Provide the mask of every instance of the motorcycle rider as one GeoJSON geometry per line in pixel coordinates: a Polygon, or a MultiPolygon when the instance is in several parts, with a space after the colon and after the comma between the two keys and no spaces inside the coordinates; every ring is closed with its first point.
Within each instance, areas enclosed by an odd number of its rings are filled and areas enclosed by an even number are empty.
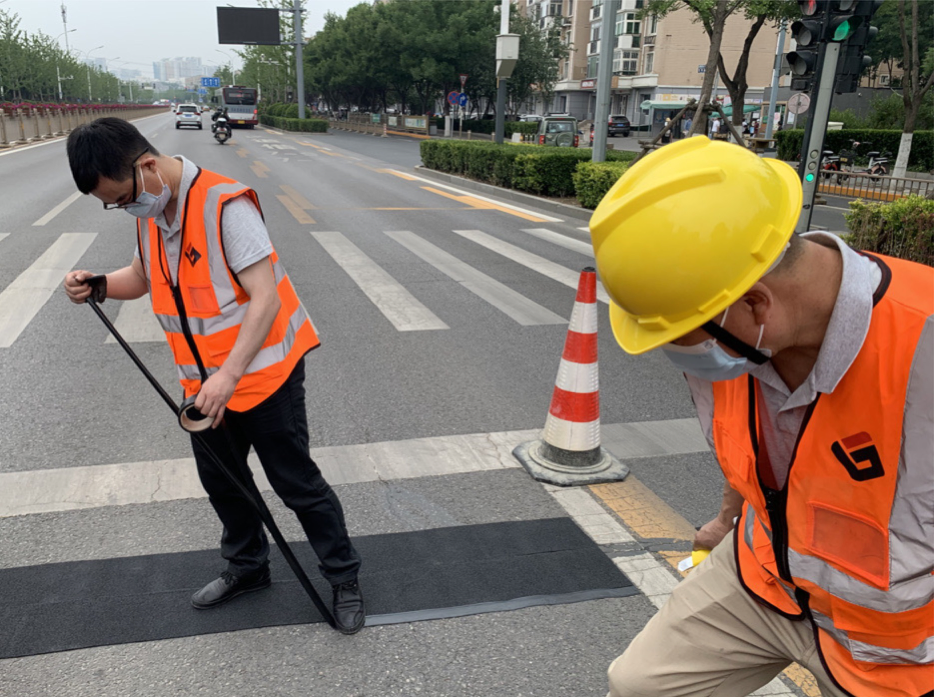
{"type": "Polygon", "coordinates": [[[227,130],[228,137],[232,137],[232,130],[230,126],[228,110],[226,106],[224,107],[217,107],[211,117],[213,122],[212,129],[212,133],[216,132],[218,125],[218,118],[224,118],[223,127],[227,130]]]}

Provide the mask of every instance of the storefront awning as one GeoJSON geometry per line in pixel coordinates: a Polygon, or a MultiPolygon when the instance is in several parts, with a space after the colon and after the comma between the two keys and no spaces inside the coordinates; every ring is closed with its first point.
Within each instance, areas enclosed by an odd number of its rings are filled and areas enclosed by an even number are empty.
{"type": "MultiPolygon", "coordinates": [[[[761,104],[746,104],[743,109],[743,113],[759,112],[762,106],[761,104]]],[[[723,109],[724,115],[728,117],[732,115],[732,106],[724,106],[723,109]]]]}

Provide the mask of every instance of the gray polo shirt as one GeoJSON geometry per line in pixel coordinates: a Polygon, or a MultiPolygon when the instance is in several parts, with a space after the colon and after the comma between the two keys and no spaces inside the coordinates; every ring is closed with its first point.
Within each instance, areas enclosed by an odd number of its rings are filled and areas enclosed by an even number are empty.
{"type": "MultiPolygon", "coordinates": [[[[776,483],[780,489],[786,480],[795,444],[808,406],[821,393],[832,393],[856,358],[868,333],[873,307],[873,295],[882,278],[881,270],[874,262],[851,249],[837,235],[820,232],[804,234],[810,241],[839,249],[843,263],[841,284],[822,345],[815,364],[807,379],[793,393],[768,362],[749,371],[759,382],[758,407],[762,442],[771,462],[776,483]]],[[[928,319],[917,348],[910,378],[905,408],[903,463],[929,470],[934,481],[933,447],[934,428],[934,317],[928,319]]],[[[711,382],[686,375],[703,432],[716,456],[713,438],[713,391],[711,382]]]]}
{"type": "MultiPolygon", "coordinates": [[[[265,224],[259,211],[248,197],[242,196],[227,203],[224,207],[221,220],[222,237],[228,265],[235,274],[270,255],[273,251],[265,224]]],[[[181,221],[188,191],[198,171],[196,165],[181,155],[173,157],[184,164],[180,184],[175,218],[170,226],[162,213],[154,220],[162,233],[162,235],[173,283],[177,282],[177,272],[181,250],[181,221]]],[[[139,258],[139,249],[137,248],[135,257],[139,258]]]]}

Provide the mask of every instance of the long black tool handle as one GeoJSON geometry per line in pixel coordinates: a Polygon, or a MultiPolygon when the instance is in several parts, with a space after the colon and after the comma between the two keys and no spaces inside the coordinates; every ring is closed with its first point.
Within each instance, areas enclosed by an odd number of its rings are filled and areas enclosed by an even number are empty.
{"type": "Polygon", "coordinates": [[[128,344],[119,333],[106,315],[102,311],[97,303],[89,296],[86,301],[92,308],[114,337],[166,403],[173,411],[177,417],[179,413],[179,407],[171,397],[146,367],[128,344]]]}
{"type": "MultiPolygon", "coordinates": [[[[253,495],[251,499],[260,516],[298,580],[318,610],[331,627],[336,627],[331,611],[327,608],[314,588],[304,570],[281,533],[256,484],[248,464],[245,459],[240,457],[227,426],[222,424],[232,456],[237,464],[242,480],[236,482],[241,489],[253,495]]],[[[216,460],[216,455],[208,448],[201,434],[192,434],[216,460]]]]}
{"type": "MultiPolygon", "coordinates": [[[[290,567],[314,605],[331,627],[336,627],[333,616],[314,588],[278,527],[253,480],[249,469],[245,462],[239,464],[246,483],[236,476],[213,451],[200,434],[193,433],[194,438],[199,442],[212,461],[228,478],[246,499],[257,511],[261,519],[271,534],[290,567]]],[[[103,312],[95,300],[90,297],[86,300],[117,341],[174,413],[178,416],[180,408],[146,367],[103,312]]],[[[239,458],[236,451],[232,449],[235,458],[239,458]]]]}

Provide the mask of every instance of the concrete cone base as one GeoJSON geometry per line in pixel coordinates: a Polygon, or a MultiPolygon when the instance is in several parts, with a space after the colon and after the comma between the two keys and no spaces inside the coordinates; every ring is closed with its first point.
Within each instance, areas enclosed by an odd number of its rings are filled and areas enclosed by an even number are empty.
{"type": "Polygon", "coordinates": [[[575,466],[553,461],[543,455],[543,441],[538,440],[520,444],[513,450],[513,454],[535,480],[563,487],[606,483],[624,480],[629,473],[629,468],[604,449],[600,447],[600,458],[593,464],[585,466],[575,466]]]}

